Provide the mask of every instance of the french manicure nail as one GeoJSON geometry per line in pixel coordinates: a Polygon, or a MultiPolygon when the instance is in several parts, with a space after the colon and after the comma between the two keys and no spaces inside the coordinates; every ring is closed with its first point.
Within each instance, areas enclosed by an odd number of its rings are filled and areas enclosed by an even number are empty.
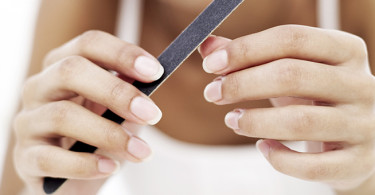
{"type": "Polygon", "coordinates": [[[225,124],[230,128],[234,130],[238,130],[240,129],[239,126],[239,119],[241,118],[242,112],[243,111],[238,110],[237,111],[229,112],[225,117],[225,124]]]}
{"type": "Polygon", "coordinates": [[[107,174],[110,173],[114,173],[118,171],[120,167],[120,163],[116,161],[109,159],[104,158],[100,158],[98,161],[98,168],[99,172],[107,174]]]}
{"type": "Polygon", "coordinates": [[[213,82],[212,82],[206,86],[205,90],[204,91],[204,95],[205,99],[209,102],[216,102],[222,99],[222,80],[217,80],[213,82]]]}
{"type": "Polygon", "coordinates": [[[156,80],[160,78],[163,75],[164,71],[164,70],[160,63],[153,59],[149,57],[144,56],[140,56],[135,60],[134,65],[134,67],[137,72],[142,75],[146,77],[148,77],[154,80],[156,80]]]}
{"type": "Polygon", "coordinates": [[[227,54],[226,50],[219,50],[207,56],[203,61],[203,69],[208,73],[214,73],[220,71],[224,69],[228,66],[228,52],[227,54]]]}
{"type": "Polygon", "coordinates": [[[162,113],[160,109],[152,102],[144,97],[138,96],[139,97],[135,97],[132,101],[130,107],[131,112],[140,119],[146,122],[151,125],[154,125],[159,122],[162,117],[162,113]]]}
{"type": "Polygon", "coordinates": [[[128,152],[135,157],[139,159],[144,159],[150,156],[151,154],[151,150],[149,146],[146,143],[139,139],[135,137],[131,137],[128,143],[127,148],[128,152]]]}
{"type": "Polygon", "coordinates": [[[261,139],[257,141],[256,143],[256,147],[267,159],[269,158],[270,146],[263,140],[261,139]]]}

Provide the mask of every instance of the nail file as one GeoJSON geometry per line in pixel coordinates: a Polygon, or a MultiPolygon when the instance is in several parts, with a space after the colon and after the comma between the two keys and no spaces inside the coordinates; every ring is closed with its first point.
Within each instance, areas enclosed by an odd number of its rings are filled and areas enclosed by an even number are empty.
{"type": "MultiPolygon", "coordinates": [[[[142,83],[137,81],[132,84],[145,94],[149,96],[175,71],[197,48],[233,11],[245,0],[214,0],[179,36],[178,36],[167,48],[166,48],[158,58],[159,61],[164,68],[164,75],[158,80],[151,83],[142,83]]],[[[56,178],[46,177],[44,179],[43,188],[46,194],[52,194],[68,179],[62,178],[56,178]]],[[[71,151],[78,152],[84,152],[93,153],[98,148],[81,142],[76,142],[70,149],[71,151]]],[[[108,109],[102,116],[121,125],[121,123],[125,120],[120,117],[108,109]]]]}

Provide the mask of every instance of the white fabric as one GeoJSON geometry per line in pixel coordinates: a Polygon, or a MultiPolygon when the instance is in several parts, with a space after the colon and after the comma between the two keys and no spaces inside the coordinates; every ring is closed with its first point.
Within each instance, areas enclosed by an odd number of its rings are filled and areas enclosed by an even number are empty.
{"type": "MultiPolygon", "coordinates": [[[[150,144],[153,151],[153,157],[146,162],[138,164],[128,163],[119,173],[114,176],[104,185],[99,194],[124,195],[193,195],[225,195],[232,194],[241,195],[245,194],[260,195],[311,195],[330,195],[335,193],[325,184],[303,181],[280,173],[274,170],[254,146],[208,146],[192,144],[181,142],[165,135],[155,128],[147,127],[140,136],[150,144]]],[[[319,12],[318,10],[319,23],[323,28],[339,29],[338,10],[338,4],[337,0],[319,0],[319,12]]],[[[133,32],[130,32],[131,36],[126,35],[130,28],[123,28],[125,29],[120,36],[127,41],[137,42],[138,38],[133,32]]],[[[133,16],[125,16],[120,24],[124,27],[129,20],[133,20],[141,12],[135,11],[133,16]]],[[[134,3],[136,0],[126,0],[134,3]]]]}
{"type": "Polygon", "coordinates": [[[142,11],[141,11],[143,4],[143,0],[124,0],[120,2],[120,9],[118,17],[119,18],[116,31],[117,36],[126,41],[134,44],[138,44],[139,42],[141,21],[142,19],[141,15],[142,11]]]}
{"type": "MultiPolygon", "coordinates": [[[[207,146],[187,143],[179,141],[167,136],[156,129],[152,127],[146,127],[142,131],[141,137],[148,142],[153,150],[153,156],[147,161],[139,164],[131,163],[126,164],[122,170],[104,186],[101,193],[115,195],[119,194],[138,195],[205,195],[226,195],[230,194],[243,195],[247,194],[258,195],[318,195],[332,195],[334,194],[328,186],[319,183],[309,182],[294,178],[275,171],[253,145],[235,146],[207,146]]],[[[294,148],[300,146],[291,146],[294,148]]]]}
{"type": "Polygon", "coordinates": [[[340,29],[340,17],[339,0],[318,0],[318,10],[317,8],[318,14],[318,24],[321,28],[330,29],[340,29]]]}

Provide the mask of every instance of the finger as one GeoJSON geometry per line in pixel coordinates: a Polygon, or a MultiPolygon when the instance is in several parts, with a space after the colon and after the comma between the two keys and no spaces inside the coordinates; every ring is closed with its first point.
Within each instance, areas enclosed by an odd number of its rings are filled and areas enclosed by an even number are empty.
{"type": "Polygon", "coordinates": [[[142,93],[132,85],[126,82],[104,70],[82,57],[77,56],[75,57],[70,57],[45,70],[44,74],[40,74],[34,77],[27,82],[24,88],[24,104],[26,108],[33,108],[52,101],[57,101],[65,99],[69,99],[77,95],[77,94],[107,107],[118,115],[131,121],[143,124],[156,124],[160,119],[162,115],[160,110],[151,100],[151,99],[142,93]]]}
{"type": "Polygon", "coordinates": [[[207,56],[213,52],[224,48],[227,44],[231,42],[231,40],[227,38],[218,36],[211,35],[199,46],[198,50],[201,55],[203,59],[207,56]]]}
{"type": "MultiPolygon", "coordinates": [[[[361,59],[363,61],[366,50],[364,42],[359,38],[344,32],[335,31],[295,25],[285,25],[269,29],[259,33],[253,34],[236,39],[228,44],[222,49],[216,50],[205,58],[203,64],[204,68],[208,73],[223,74],[266,63],[283,58],[293,58],[311,61],[333,65],[337,65],[345,62],[351,60],[361,59]]],[[[363,62],[358,64],[364,64],[363,62]]]]}
{"type": "Polygon", "coordinates": [[[204,94],[207,101],[219,104],[226,104],[248,100],[256,100],[290,96],[320,101],[324,101],[330,103],[348,103],[358,99],[359,95],[355,93],[348,94],[347,91],[358,91],[359,94],[364,94],[358,88],[358,86],[367,86],[365,79],[360,79],[356,76],[343,69],[339,69],[335,67],[313,62],[294,59],[282,59],[260,66],[236,72],[223,77],[220,77],[206,87],[204,94]]]}
{"type": "Polygon", "coordinates": [[[69,179],[95,179],[100,178],[107,177],[115,172],[120,168],[120,164],[116,161],[106,157],[95,154],[72,152],[58,147],[45,145],[39,145],[26,149],[25,153],[26,153],[24,160],[28,162],[23,168],[25,172],[29,175],[43,177],[68,178],[69,179]]]}
{"type": "Polygon", "coordinates": [[[39,108],[26,112],[18,119],[18,123],[23,125],[17,125],[17,134],[24,138],[31,137],[41,139],[50,139],[62,137],[69,137],[104,150],[110,153],[115,154],[122,158],[134,161],[138,161],[147,158],[151,153],[149,146],[143,141],[129,133],[125,128],[120,125],[99,116],[80,106],[68,101],[61,101],[47,104],[39,108]]]}
{"type": "Polygon", "coordinates": [[[320,153],[300,153],[292,150],[277,141],[271,140],[261,140],[257,142],[257,147],[275,169],[285,174],[305,180],[329,182],[334,181],[345,181],[356,178],[358,176],[368,172],[370,163],[368,166],[366,161],[359,162],[356,155],[360,155],[364,153],[352,148],[348,148],[344,150],[337,150],[320,153]]]}
{"type": "Polygon", "coordinates": [[[331,107],[315,106],[294,106],[271,108],[247,109],[236,110],[227,114],[225,118],[226,125],[237,133],[244,136],[269,139],[284,140],[315,141],[338,142],[358,143],[364,140],[364,135],[357,131],[358,127],[357,123],[352,118],[345,115],[339,110],[331,107]],[[351,131],[356,128],[355,132],[351,131]]]}
{"type": "Polygon", "coordinates": [[[55,49],[48,54],[43,65],[48,66],[61,60],[69,56],[81,56],[94,62],[106,69],[114,70],[134,79],[145,82],[150,82],[159,79],[162,75],[164,70],[156,58],[144,50],[135,45],[123,41],[107,33],[93,30],[85,33],[76,38],[59,48],[55,49]]]}

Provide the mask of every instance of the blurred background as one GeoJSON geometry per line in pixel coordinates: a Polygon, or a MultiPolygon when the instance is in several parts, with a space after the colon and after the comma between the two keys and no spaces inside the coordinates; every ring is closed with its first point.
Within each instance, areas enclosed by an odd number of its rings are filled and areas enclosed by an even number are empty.
{"type": "MultiPolygon", "coordinates": [[[[12,118],[18,107],[20,95],[30,56],[35,22],[39,6],[40,0],[6,0],[0,1],[0,54],[1,58],[0,73],[0,89],[1,93],[0,98],[0,175],[2,172],[3,164],[5,157],[8,142],[10,134],[9,132],[11,125],[12,118]]],[[[339,28],[337,21],[339,20],[338,13],[335,13],[332,8],[337,4],[337,0],[319,0],[320,12],[319,24],[321,27],[334,29],[339,28]]],[[[128,39],[132,40],[135,39],[131,37],[128,39]]]]}
{"type": "Polygon", "coordinates": [[[39,0],[14,0],[4,1],[0,1],[0,57],[1,61],[0,68],[0,137],[0,173],[2,173],[4,158],[9,137],[9,130],[11,126],[11,120],[19,105],[19,99],[23,80],[26,73],[30,54],[35,21],[39,5],[39,0]]]}

